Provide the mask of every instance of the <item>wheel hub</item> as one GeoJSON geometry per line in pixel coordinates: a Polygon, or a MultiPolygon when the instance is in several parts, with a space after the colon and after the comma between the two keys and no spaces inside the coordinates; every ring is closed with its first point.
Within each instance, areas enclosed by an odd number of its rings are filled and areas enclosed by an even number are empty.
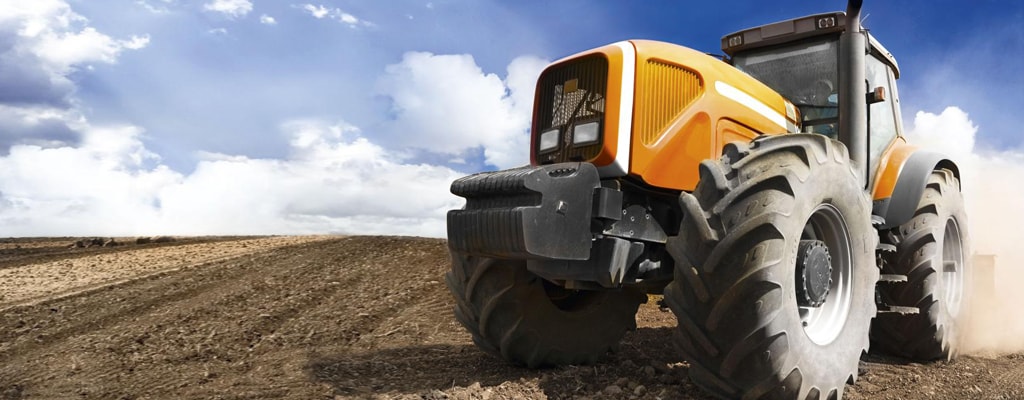
{"type": "Polygon", "coordinates": [[[825,242],[818,240],[801,240],[798,249],[796,271],[796,292],[798,304],[802,307],[820,307],[825,303],[832,281],[832,269],[831,256],[825,242]]]}

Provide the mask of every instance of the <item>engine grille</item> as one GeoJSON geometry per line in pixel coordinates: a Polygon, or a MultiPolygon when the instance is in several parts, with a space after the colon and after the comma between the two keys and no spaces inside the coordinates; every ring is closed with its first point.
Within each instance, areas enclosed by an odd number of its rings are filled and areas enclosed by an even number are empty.
{"type": "Polygon", "coordinates": [[[635,121],[635,131],[644,145],[650,145],[656,142],[671,122],[692,102],[703,92],[703,82],[698,74],[682,67],[654,59],[650,59],[641,64],[638,74],[635,121]]]}
{"type": "Polygon", "coordinates": [[[537,135],[555,128],[559,130],[558,147],[542,152],[539,147],[541,140],[534,140],[538,162],[544,164],[573,161],[588,161],[596,157],[601,151],[604,134],[604,116],[605,112],[608,75],[608,62],[602,55],[592,55],[568,62],[548,70],[540,77],[537,106],[537,122],[533,134],[537,135]],[[574,146],[571,133],[575,125],[596,121],[600,122],[597,142],[574,146]]]}

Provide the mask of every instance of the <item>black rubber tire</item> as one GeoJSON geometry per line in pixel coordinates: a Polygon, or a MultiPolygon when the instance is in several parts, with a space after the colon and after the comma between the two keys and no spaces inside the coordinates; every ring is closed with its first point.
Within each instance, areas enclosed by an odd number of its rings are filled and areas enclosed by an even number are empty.
{"type": "Polygon", "coordinates": [[[873,346],[887,353],[917,360],[953,359],[958,355],[961,339],[961,332],[969,316],[971,273],[966,213],[958,179],[950,170],[943,169],[932,172],[914,216],[910,221],[884,235],[883,240],[897,246],[895,260],[885,268],[892,269],[882,272],[908,276],[907,282],[880,286],[887,296],[883,296],[898,306],[919,307],[920,313],[911,315],[883,314],[876,319],[872,328],[873,346]],[[959,256],[958,264],[951,267],[959,269],[959,280],[955,271],[944,273],[944,259],[955,254],[959,256]],[[959,240],[951,240],[947,244],[947,226],[954,226],[959,240]]]}
{"type": "Polygon", "coordinates": [[[532,368],[572,364],[592,364],[616,349],[625,332],[636,328],[635,315],[640,304],[646,301],[646,295],[632,288],[597,291],[567,291],[527,271],[525,261],[471,257],[452,252],[452,270],[446,274],[446,282],[456,301],[455,316],[471,334],[476,345],[486,352],[515,364],[532,368]]]}
{"type": "Polygon", "coordinates": [[[690,365],[689,378],[702,388],[721,398],[841,399],[845,384],[856,381],[859,359],[869,346],[869,325],[876,312],[874,290],[879,274],[873,258],[878,239],[870,220],[870,201],[860,185],[844,145],[821,135],[795,134],[761,138],[749,144],[728,144],[720,160],[707,160],[700,164],[700,180],[693,194],[682,193],[680,200],[684,213],[679,236],[669,238],[668,248],[676,263],[675,279],[665,290],[666,303],[679,319],[675,339],[690,365]],[[847,303],[828,298],[822,307],[843,304],[835,309],[846,311],[844,322],[840,311],[829,335],[818,344],[805,331],[796,297],[796,252],[807,222],[822,210],[838,210],[839,229],[821,229],[821,235],[845,235],[832,254],[834,267],[836,257],[844,257],[849,280],[847,303]]]}

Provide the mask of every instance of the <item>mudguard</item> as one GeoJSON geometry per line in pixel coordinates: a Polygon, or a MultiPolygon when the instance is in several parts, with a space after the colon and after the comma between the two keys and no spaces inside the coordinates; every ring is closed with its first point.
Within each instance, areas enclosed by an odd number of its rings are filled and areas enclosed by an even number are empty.
{"type": "Polygon", "coordinates": [[[884,217],[884,224],[882,228],[891,228],[899,226],[909,221],[913,216],[918,206],[925,187],[926,182],[932,171],[945,168],[951,170],[959,180],[961,174],[956,164],[940,153],[919,150],[911,154],[902,165],[888,165],[887,168],[898,168],[899,175],[889,198],[876,199],[873,204],[873,214],[884,217]]]}

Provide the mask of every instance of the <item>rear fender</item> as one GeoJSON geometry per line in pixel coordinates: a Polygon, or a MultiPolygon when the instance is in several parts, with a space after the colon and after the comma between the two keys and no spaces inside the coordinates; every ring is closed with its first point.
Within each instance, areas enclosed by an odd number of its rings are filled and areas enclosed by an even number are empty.
{"type": "Polygon", "coordinates": [[[885,223],[882,228],[891,228],[899,226],[909,221],[913,218],[918,206],[928,178],[933,171],[940,169],[950,169],[959,180],[960,174],[958,166],[947,157],[939,153],[917,149],[913,147],[904,145],[893,149],[881,169],[874,193],[873,214],[884,218],[885,223]]]}

